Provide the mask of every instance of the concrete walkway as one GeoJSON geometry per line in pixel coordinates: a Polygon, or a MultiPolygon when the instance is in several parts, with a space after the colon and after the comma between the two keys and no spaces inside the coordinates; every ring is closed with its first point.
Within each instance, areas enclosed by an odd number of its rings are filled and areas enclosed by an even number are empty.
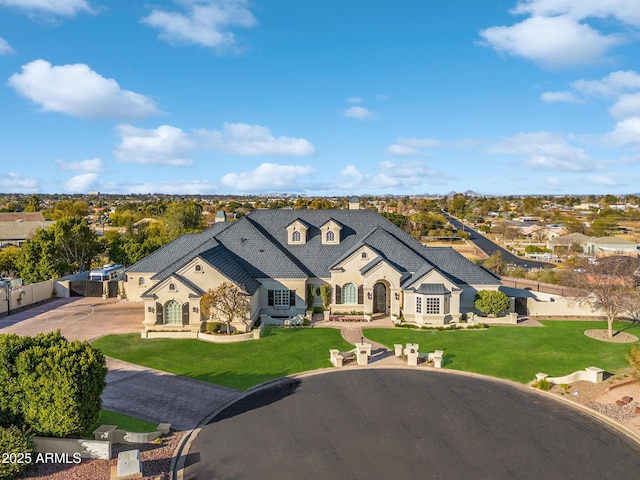
{"type": "Polygon", "coordinates": [[[378,363],[381,365],[403,365],[407,364],[393,354],[394,353],[381,344],[367,339],[361,327],[357,327],[349,326],[341,329],[341,335],[346,341],[352,344],[358,344],[363,341],[372,345],[372,354],[369,360],[369,364],[378,363]]]}

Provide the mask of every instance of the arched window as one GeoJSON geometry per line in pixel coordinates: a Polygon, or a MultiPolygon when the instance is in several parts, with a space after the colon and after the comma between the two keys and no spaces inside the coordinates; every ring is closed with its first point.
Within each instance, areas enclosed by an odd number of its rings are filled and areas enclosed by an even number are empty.
{"type": "Polygon", "coordinates": [[[327,231],[326,234],[326,241],[329,242],[334,242],[335,240],[335,235],[333,231],[327,231]]]}
{"type": "Polygon", "coordinates": [[[367,254],[366,252],[362,252],[361,257],[363,259],[367,259],[367,254]]]}
{"type": "Polygon", "coordinates": [[[357,287],[352,283],[346,283],[342,288],[342,304],[357,304],[357,287]]]}
{"type": "Polygon", "coordinates": [[[165,304],[164,311],[164,324],[182,324],[182,307],[180,303],[174,300],[171,300],[165,304]]]}
{"type": "Polygon", "coordinates": [[[145,281],[144,277],[140,277],[138,281],[138,285],[140,286],[144,286],[145,285],[145,281]]]}
{"type": "Polygon", "coordinates": [[[294,231],[292,234],[292,238],[293,242],[300,242],[301,240],[301,235],[299,231],[294,231]]]}
{"type": "Polygon", "coordinates": [[[198,264],[196,265],[195,266],[195,271],[197,272],[201,272],[202,270],[202,266],[198,264]]]}
{"type": "Polygon", "coordinates": [[[168,287],[169,290],[171,291],[175,291],[176,289],[176,287],[174,283],[170,283],[168,287]]]}

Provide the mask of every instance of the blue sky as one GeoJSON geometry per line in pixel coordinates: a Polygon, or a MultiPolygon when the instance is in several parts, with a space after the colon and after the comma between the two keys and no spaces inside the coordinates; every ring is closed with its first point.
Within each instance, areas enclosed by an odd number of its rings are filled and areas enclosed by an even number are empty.
{"type": "Polygon", "coordinates": [[[483,194],[638,193],[640,182],[640,2],[633,0],[463,0],[454,3],[431,0],[150,0],[0,0],[0,192],[82,193],[92,191],[115,193],[238,194],[281,192],[317,195],[448,193],[470,189],[483,194]]]}

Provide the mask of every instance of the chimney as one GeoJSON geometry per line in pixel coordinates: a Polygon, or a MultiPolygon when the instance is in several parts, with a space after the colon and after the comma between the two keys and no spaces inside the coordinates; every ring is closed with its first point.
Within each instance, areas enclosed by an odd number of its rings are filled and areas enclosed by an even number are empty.
{"type": "Polygon", "coordinates": [[[360,208],[360,201],[358,197],[351,197],[349,200],[349,210],[359,210],[360,208]]]}
{"type": "Polygon", "coordinates": [[[221,223],[226,222],[227,218],[226,217],[226,213],[223,211],[221,210],[217,212],[214,221],[214,223],[221,223]]]}

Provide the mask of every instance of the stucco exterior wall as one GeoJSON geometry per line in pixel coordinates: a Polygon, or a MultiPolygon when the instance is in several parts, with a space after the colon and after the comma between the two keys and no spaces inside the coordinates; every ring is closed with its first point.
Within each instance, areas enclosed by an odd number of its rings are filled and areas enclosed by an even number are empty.
{"type": "Polygon", "coordinates": [[[278,317],[281,316],[292,316],[300,313],[304,313],[306,309],[306,278],[298,279],[274,279],[266,278],[264,279],[258,279],[262,285],[259,291],[259,297],[260,313],[278,317]],[[295,306],[268,306],[268,290],[295,290],[296,293],[295,306]]]}
{"type": "Polygon", "coordinates": [[[126,289],[127,298],[133,301],[145,300],[140,297],[144,292],[153,286],[155,282],[150,278],[156,273],[134,273],[130,274],[127,274],[126,289]],[[140,283],[140,278],[144,279],[141,285],[140,283]]]}

